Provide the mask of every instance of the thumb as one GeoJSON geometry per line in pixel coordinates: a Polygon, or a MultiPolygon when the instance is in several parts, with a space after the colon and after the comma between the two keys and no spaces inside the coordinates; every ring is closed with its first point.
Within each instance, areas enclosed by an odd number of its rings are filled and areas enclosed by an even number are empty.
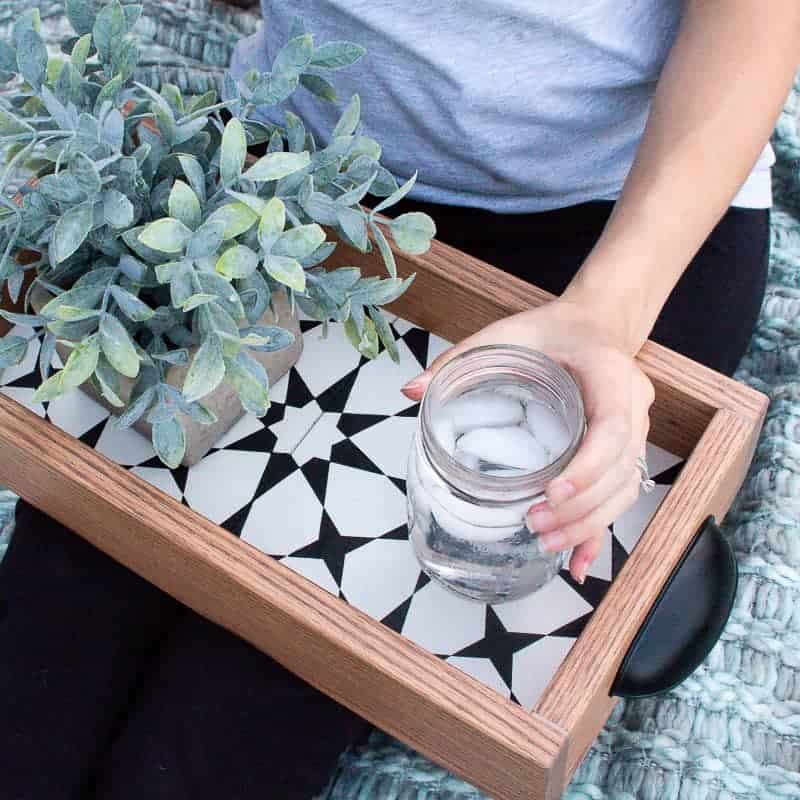
{"type": "Polygon", "coordinates": [[[401,388],[401,392],[407,397],[412,400],[417,401],[421,400],[430,382],[434,376],[444,365],[461,352],[470,347],[468,340],[456,345],[451,347],[439,355],[424,372],[409,381],[401,388]]]}

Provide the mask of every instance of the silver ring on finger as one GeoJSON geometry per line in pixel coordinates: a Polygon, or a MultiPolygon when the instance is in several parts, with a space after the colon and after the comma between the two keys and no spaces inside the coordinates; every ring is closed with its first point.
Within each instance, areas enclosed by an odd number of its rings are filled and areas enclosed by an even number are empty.
{"type": "Polygon", "coordinates": [[[641,491],[645,494],[651,493],[654,489],[656,484],[650,477],[649,471],[646,460],[642,455],[636,459],[636,467],[639,471],[641,476],[640,485],[641,491]]]}

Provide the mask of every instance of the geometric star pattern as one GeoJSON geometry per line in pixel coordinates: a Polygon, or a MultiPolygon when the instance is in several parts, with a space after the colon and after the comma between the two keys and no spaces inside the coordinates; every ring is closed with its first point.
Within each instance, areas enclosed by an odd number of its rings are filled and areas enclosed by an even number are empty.
{"type": "MultiPolygon", "coordinates": [[[[29,400],[38,381],[38,342],[33,341],[22,363],[0,376],[0,390],[192,508],[334,594],[526,708],[532,709],[616,576],[678,474],[682,459],[649,444],[648,459],[657,486],[608,529],[599,556],[581,587],[564,571],[538,594],[492,607],[461,598],[432,583],[418,566],[408,541],[405,494],[406,458],[416,426],[418,405],[406,399],[398,389],[448,347],[447,342],[403,320],[395,319],[391,323],[398,340],[401,364],[392,363],[385,352],[371,362],[359,356],[348,342],[341,324],[330,323],[327,341],[322,341],[322,325],[308,320],[301,321],[305,348],[299,363],[270,391],[272,404],[263,420],[246,416],[227,432],[199,465],[169,471],[158,461],[149,443],[135,431],[120,431],[107,411],[79,391],[55,402],[32,406],[29,400]]],[[[27,337],[33,332],[21,327],[14,332],[27,337]]]]}

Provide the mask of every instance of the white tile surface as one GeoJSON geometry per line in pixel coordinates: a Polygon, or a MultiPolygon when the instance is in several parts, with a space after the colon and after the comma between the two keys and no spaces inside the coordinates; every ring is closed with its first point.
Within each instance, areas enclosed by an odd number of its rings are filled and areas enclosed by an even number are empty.
{"type": "Polygon", "coordinates": [[[408,638],[430,651],[440,655],[451,655],[480,640],[485,634],[485,606],[462,598],[446,590],[434,582],[430,582],[414,595],[402,632],[408,638]]]}
{"type": "Polygon", "coordinates": [[[407,520],[406,498],[395,485],[384,476],[334,463],[330,467],[326,499],[326,508],[337,529],[345,536],[375,538],[405,524],[407,520]]]}
{"type": "Polygon", "coordinates": [[[242,539],[249,542],[263,551],[272,555],[287,555],[317,540],[322,514],[322,506],[301,472],[297,471],[290,475],[254,502],[242,531],[242,539]]]}
{"type": "Polygon", "coordinates": [[[376,540],[346,554],[342,582],[342,592],[349,602],[376,619],[381,619],[410,597],[419,578],[420,568],[408,541],[386,540],[376,540]]]}
{"type": "Polygon", "coordinates": [[[246,505],[254,495],[269,459],[269,453],[228,450],[222,450],[210,454],[199,463],[188,470],[188,475],[184,494],[191,507],[217,524],[222,523],[246,505]]]}

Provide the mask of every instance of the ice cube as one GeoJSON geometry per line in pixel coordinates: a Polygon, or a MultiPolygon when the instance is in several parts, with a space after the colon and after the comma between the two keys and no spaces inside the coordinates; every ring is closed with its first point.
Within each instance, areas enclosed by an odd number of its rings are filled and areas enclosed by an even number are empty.
{"type": "Polygon", "coordinates": [[[457,441],[458,448],[484,461],[505,467],[509,467],[527,471],[536,471],[544,468],[551,460],[545,448],[525,429],[518,427],[481,427],[464,434],[457,441]]]}
{"type": "Polygon", "coordinates": [[[490,390],[481,390],[467,393],[449,402],[444,406],[441,416],[449,418],[453,425],[456,435],[466,433],[476,428],[503,427],[515,425],[524,419],[524,410],[522,404],[517,400],[490,390]]]}
{"type": "Polygon", "coordinates": [[[477,472],[480,471],[480,460],[475,456],[456,447],[454,454],[456,460],[461,464],[467,468],[477,472]]]}
{"type": "Polygon", "coordinates": [[[527,428],[535,438],[548,452],[552,461],[559,457],[567,448],[571,441],[570,433],[563,419],[556,411],[541,403],[532,402],[527,407],[526,414],[527,428]]]}
{"type": "Polygon", "coordinates": [[[449,454],[453,455],[456,444],[456,435],[453,423],[451,417],[445,414],[439,414],[433,421],[432,427],[434,437],[437,441],[449,454]]]}

